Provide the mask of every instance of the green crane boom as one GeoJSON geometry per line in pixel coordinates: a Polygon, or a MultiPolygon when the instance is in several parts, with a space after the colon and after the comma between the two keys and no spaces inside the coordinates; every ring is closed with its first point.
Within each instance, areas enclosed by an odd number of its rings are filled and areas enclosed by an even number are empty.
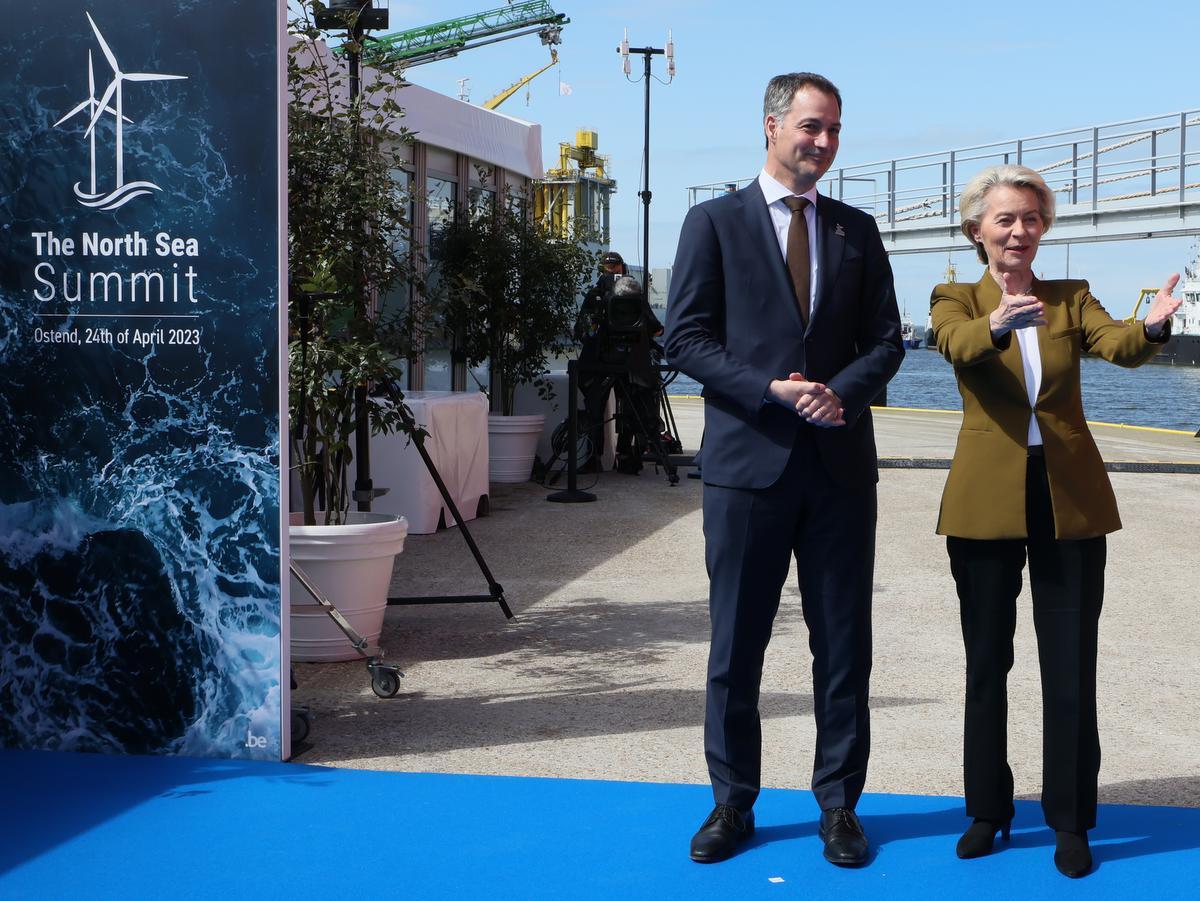
{"type": "Polygon", "coordinates": [[[364,46],[364,60],[369,63],[374,60],[400,62],[409,67],[457,55],[462,50],[538,31],[544,44],[558,44],[561,27],[570,21],[565,15],[555,12],[547,0],[530,0],[509,5],[470,16],[453,19],[380,37],[364,46]]]}

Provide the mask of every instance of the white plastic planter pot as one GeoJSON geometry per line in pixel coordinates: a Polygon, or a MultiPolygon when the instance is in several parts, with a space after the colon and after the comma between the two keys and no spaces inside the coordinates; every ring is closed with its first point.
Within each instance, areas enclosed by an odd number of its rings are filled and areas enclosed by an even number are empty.
{"type": "Polygon", "coordinates": [[[538,442],[544,426],[543,414],[511,416],[489,415],[488,422],[489,452],[489,481],[495,483],[519,483],[530,480],[538,442]]]}
{"type": "MultiPolygon", "coordinates": [[[[291,557],[360,634],[372,644],[377,644],[381,633],[395,556],[402,551],[408,528],[406,519],[394,515],[350,512],[346,525],[303,526],[303,514],[291,513],[289,536],[291,557]]],[[[290,590],[291,659],[295,662],[332,662],[358,659],[360,655],[325,611],[293,575],[290,590]]]]}

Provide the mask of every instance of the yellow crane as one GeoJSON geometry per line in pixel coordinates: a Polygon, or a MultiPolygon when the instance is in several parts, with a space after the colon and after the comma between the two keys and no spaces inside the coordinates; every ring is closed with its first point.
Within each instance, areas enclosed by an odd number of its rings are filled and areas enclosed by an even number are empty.
{"type": "Polygon", "coordinates": [[[550,49],[551,61],[545,66],[522,78],[498,94],[482,104],[483,108],[493,110],[539,75],[558,63],[557,51],[553,48],[550,49]]]}
{"type": "Polygon", "coordinates": [[[1152,301],[1157,294],[1159,289],[1155,288],[1142,288],[1133,310],[1132,314],[1122,320],[1127,324],[1131,325],[1137,321],[1138,314],[1143,302],[1152,301]]]}

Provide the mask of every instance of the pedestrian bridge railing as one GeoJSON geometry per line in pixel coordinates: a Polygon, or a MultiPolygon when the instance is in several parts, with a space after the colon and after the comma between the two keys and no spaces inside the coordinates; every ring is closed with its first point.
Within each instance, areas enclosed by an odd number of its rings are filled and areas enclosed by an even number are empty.
{"type": "MultiPolygon", "coordinates": [[[[985,166],[1004,163],[1023,164],[1041,173],[1057,198],[1057,222],[1042,243],[1052,244],[1200,234],[1200,108],[1180,112],[866,164],[830,169],[818,190],[874,215],[889,253],[911,253],[965,249],[957,206],[959,194],[973,175],[985,166]]],[[[754,177],[689,187],[689,206],[744,186],[754,177]]]]}

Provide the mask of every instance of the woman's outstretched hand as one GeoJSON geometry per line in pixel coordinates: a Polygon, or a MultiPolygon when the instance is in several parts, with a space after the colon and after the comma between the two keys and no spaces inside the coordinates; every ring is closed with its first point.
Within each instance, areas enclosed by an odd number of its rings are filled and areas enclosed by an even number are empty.
{"type": "Polygon", "coordinates": [[[1015,275],[1007,272],[997,275],[1002,291],[1001,304],[989,315],[989,323],[993,340],[998,339],[1010,331],[1032,326],[1046,325],[1043,303],[1025,290],[1018,289],[1015,275]]]}
{"type": "Polygon", "coordinates": [[[1166,323],[1181,305],[1182,300],[1171,295],[1180,278],[1179,273],[1174,273],[1167,280],[1155,296],[1151,304],[1150,309],[1144,321],[1144,326],[1147,336],[1153,340],[1157,339],[1161,336],[1166,323]]]}

